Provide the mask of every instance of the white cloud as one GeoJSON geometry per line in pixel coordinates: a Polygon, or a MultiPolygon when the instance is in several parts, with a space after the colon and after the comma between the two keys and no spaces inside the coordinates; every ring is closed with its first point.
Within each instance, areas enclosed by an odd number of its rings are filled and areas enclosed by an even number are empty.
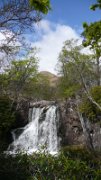
{"type": "Polygon", "coordinates": [[[39,56],[40,60],[40,70],[42,71],[44,70],[49,71],[53,73],[56,73],[55,69],[56,63],[57,65],[58,56],[62,48],[64,40],[65,41],[73,38],[76,39],[80,39],[79,35],[77,34],[75,30],[68,26],[61,24],[56,24],[46,20],[44,20],[37,26],[35,26],[37,33],[36,35],[39,36],[38,40],[36,42],[32,43],[32,46],[36,46],[36,47],[40,48],[39,56]]]}

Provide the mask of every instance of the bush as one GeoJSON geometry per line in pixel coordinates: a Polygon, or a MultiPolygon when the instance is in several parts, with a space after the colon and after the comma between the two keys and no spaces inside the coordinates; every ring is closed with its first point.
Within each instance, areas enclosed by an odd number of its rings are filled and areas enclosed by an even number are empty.
{"type": "Polygon", "coordinates": [[[29,156],[20,154],[14,157],[10,156],[3,156],[5,155],[0,156],[0,180],[40,180],[82,180],[97,180],[101,179],[101,160],[100,155],[96,154],[96,156],[92,153],[85,149],[81,148],[73,148],[75,147],[70,148],[66,147],[60,152],[58,156],[54,156],[54,157],[48,154],[40,154],[42,153],[34,154],[29,156]]]}
{"type": "Polygon", "coordinates": [[[20,154],[14,157],[13,157],[9,155],[8,156],[1,154],[0,157],[0,180],[30,180],[30,176],[31,178],[29,168],[29,163],[27,155],[20,155],[20,154]]]}
{"type": "Polygon", "coordinates": [[[9,98],[5,96],[6,97],[2,96],[4,97],[0,97],[0,151],[5,150],[3,149],[7,148],[8,142],[7,142],[9,138],[9,134],[10,136],[9,131],[10,131],[12,126],[15,121],[15,114],[11,107],[12,102],[9,98]]]}
{"type": "Polygon", "coordinates": [[[0,134],[5,134],[7,131],[8,133],[8,131],[12,125],[15,120],[15,116],[13,112],[11,107],[12,101],[7,97],[0,97],[0,134]]]}

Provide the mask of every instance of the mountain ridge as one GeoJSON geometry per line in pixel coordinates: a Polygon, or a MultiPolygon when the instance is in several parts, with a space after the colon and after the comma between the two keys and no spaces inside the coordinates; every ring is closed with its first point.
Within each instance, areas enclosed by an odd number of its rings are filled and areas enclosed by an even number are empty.
{"type": "Polygon", "coordinates": [[[58,84],[59,77],[56,75],[48,71],[40,71],[40,74],[46,77],[49,81],[51,86],[56,86],[57,82],[58,84]]]}

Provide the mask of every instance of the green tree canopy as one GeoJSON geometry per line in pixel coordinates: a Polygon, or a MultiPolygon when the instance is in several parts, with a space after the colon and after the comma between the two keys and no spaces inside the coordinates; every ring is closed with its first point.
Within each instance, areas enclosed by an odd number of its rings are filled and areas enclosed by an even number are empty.
{"type": "Polygon", "coordinates": [[[8,93],[11,94],[11,98],[13,96],[14,99],[17,100],[22,97],[23,97],[23,95],[26,84],[28,85],[28,83],[32,77],[34,82],[35,77],[36,79],[37,73],[37,67],[38,69],[37,63],[38,63],[36,58],[32,57],[31,58],[23,60],[15,61],[12,62],[11,67],[11,68],[6,70],[8,77],[8,93]]]}
{"type": "Polygon", "coordinates": [[[93,97],[90,91],[91,87],[96,86],[96,84],[98,80],[98,78],[96,82],[95,71],[95,66],[92,56],[87,55],[82,53],[82,46],[79,46],[77,45],[75,40],[71,40],[73,41],[66,41],[59,58],[60,62],[60,69],[62,73],[62,75],[64,79],[64,83],[68,84],[67,85],[67,87],[65,86],[61,86],[64,87],[63,92],[64,90],[67,94],[68,95],[72,95],[73,91],[74,91],[76,97],[81,94],[81,97],[84,93],[85,94],[88,100],[101,111],[101,106],[93,97]],[[76,89],[77,84],[79,88],[80,89],[76,89]],[[72,87],[71,85],[72,83],[72,87]]]}
{"type": "Polygon", "coordinates": [[[93,49],[96,49],[97,53],[99,53],[99,57],[100,55],[101,41],[101,21],[97,21],[99,22],[90,23],[92,24],[83,23],[83,26],[84,30],[82,34],[82,35],[84,38],[83,45],[85,46],[89,46],[93,49]]]}
{"type": "Polygon", "coordinates": [[[50,1],[48,0],[30,0],[31,7],[32,5],[36,11],[37,10],[45,14],[47,14],[50,9],[50,1]]]}
{"type": "Polygon", "coordinates": [[[33,30],[34,26],[33,27],[33,23],[39,22],[42,18],[44,14],[47,14],[50,9],[50,1],[48,0],[1,0],[0,3],[0,29],[2,34],[5,38],[5,43],[2,43],[0,47],[0,51],[7,54],[7,55],[12,53],[13,55],[14,53],[13,48],[16,47],[23,45],[24,47],[24,41],[22,37],[22,33],[29,29],[29,30],[33,30]],[[17,41],[21,42],[16,44],[15,42],[19,42],[17,41]],[[21,45],[18,45],[19,44],[21,45]],[[14,47],[13,46],[14,44],[14,47]]]}
{"type": "Polygon", "coordinates": [[[93,4],[90,8],[92,10],[96,10],[97,8],[101,9],[101,0],[97,0],[97,3],[93,4]]]}
{"type": "MultiPolygon", "coordinates": [[[[100,61],[101,53],[101,21],[96,21],[98,22],[95,22],[88,24],[85,22],[83,24],[84,32],[83,30],[82,36],[84,37],[83,44],[85,47],[88,46],[93,50],[95,57],[97,68],[97,76],[98,82],[97,80],[97,85],[101,85],[101,69],[100,65],[101,59],[100,61]]],[[[98,4],[93,5],[92,7],[96,9],[96,7],[100,7],[101,3],[101,1],[99,0],[98,0],[98,4]]]]}
{"type": "Polygon", "coordinates": [[[63,93],[66,98],[66,96],[68,97],[72,95],[74,95],[80,90],[83,88],[84,88],[84,90],[86,85],[89,89],[91,87],[93,83],[95,83],[93,68],[94,63],[91,56],[87,55],[82,53],[83,47],[78,45],[76,40],[68,40],[70,41],[66,41],[59,56],[59,62],[60,66],[59,71],[62,77],[61,78],[60,86],[63,93]]]}

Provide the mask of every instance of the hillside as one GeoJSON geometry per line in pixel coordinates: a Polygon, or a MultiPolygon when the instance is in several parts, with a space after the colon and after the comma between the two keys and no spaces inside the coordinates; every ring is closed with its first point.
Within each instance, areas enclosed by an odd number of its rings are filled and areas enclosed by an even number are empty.
{"type": "Polygon", "coordinates": [[[41,71],[40,74],[41,74],[47,78],[50,82],[51,87],[52,86],[54,86],[58,83],[59,77],[58,76],[48,71],[41,71]]]}

